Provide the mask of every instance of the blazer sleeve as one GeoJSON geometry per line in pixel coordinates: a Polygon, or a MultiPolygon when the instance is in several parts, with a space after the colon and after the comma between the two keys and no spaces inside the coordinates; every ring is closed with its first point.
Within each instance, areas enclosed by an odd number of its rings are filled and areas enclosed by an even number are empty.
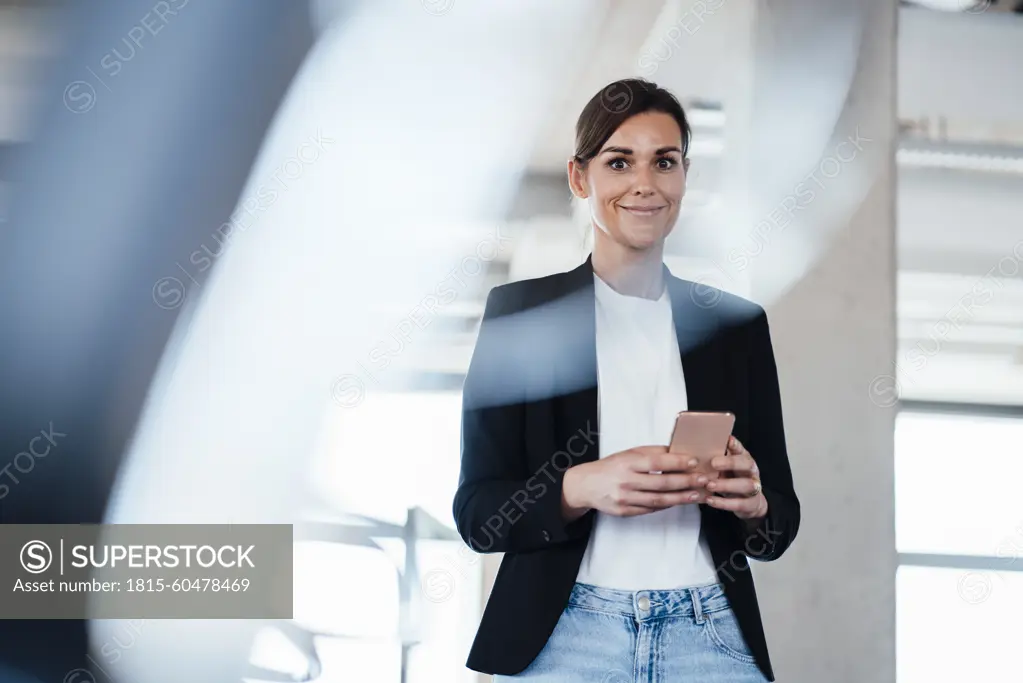
{"type": "Polygon", "coordinates": [[[544,548],[578,538],[586,533],[586,516],[566,524],[561,508],[564,473],[546,463],[534,472],[528,470],[525,445],[525,384],[528,373],[521,363],[530,363],[530,350],[516,316],[523,314],[514,290],[506,286],[493,289],[488,296],[481,326],[463,388],[461,424],[461,460],[458,484],[453,503],[453,514],[458,533],[473,550],[480,553],[525,552],[544,548]]]}
{"type": "Polygon", "coordinates": [[[762,491],[768,502],[768,514],[752,533],[747,534],[744,520],[734,517],[744,551],[749,557],[762,561],[779,559],[796,537],[800,521],[800,504],[795,492],[785,440],[779,382],[766,312],[760,306],[751,324],[749,342],[749,402],[750,417],[746,447],[757,463],[762,484],[762,491]]]}

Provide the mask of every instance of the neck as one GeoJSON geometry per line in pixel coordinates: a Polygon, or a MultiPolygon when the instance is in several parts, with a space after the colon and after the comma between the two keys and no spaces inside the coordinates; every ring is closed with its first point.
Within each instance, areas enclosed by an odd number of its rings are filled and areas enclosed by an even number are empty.
{"type": "Polygon", "coordinates": [[[593,271],[614,290],[624,295],[633,296],[656,300],[662,295],[664,287],[663,260],[663,244],[659,243],[647,250],[635,250],[616,243],[597,228],[592,257],[593,271]]]}

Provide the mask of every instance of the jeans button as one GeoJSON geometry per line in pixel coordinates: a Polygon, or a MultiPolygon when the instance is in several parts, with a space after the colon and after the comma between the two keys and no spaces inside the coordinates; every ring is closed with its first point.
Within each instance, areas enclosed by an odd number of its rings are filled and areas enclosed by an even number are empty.
{"type": "Polygon", "coordinates": [[[650,608],[650,601],[648,597],[644,595],[644,596],[639,597],[638,602],[638,606],[641,611],[648,611],[650,608]]]}

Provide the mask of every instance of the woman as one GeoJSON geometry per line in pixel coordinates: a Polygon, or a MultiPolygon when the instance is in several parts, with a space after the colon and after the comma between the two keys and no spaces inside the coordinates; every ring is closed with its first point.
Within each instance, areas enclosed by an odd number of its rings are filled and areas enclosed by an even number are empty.
{"type": "Polygon", "coordinates": [[[467,664],[469,668],[507,679],[560,683],[648,681],[753,682],[774,679],[747,557],[769,562],[780,557],[796,536],[800,514],[787,457],[776,369],[766,315],[760,306],[735,296],[674,277],[663,264],[664,241],[675,225],[685,191],[691,130],[681,105],[670,93],[646,81],[631,79],[613,83],[592,98],[576,123],[576,155],[567,163],[571,192],[588,202],[594,236],[592,255],[573,271],[499,286],[491,291],[463,392],[461,471],[453,508],[459,534],[477,552],[505,552],[467,664]],[[667,451],[676,413],[683,411],[731,411],[737,418],[726,452],[711,462],[722,476],[712,484],[689,471],[693,461],[667,451]]]}

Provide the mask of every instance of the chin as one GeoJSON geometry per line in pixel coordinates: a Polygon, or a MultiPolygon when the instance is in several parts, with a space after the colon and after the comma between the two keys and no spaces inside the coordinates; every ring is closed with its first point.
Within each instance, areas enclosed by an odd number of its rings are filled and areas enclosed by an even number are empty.
{"type": "Polygon", "coordinates": [[[639,229],[624,231],[623,235],[625,243],[631,248],[639,250],[643,250],[651,248],[663,242],[666,236],[663,230],[647,228],[649,229],[639,229]]]}

